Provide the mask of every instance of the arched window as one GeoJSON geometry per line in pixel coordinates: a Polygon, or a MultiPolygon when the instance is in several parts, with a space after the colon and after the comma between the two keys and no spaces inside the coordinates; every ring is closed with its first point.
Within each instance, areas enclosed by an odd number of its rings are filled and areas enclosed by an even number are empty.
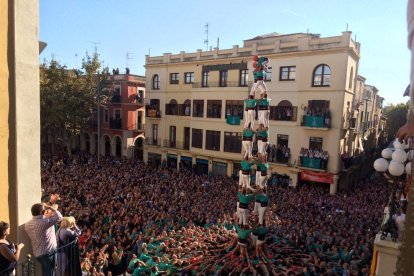
{"type": "Polygon", "coordinates": [[[160,84],[159,75],[157,74],[155,74],[152,79],[152,89],[157,90],[161,89],[160,88],[160,84]]]}
{"type": "Polygon", "coordinates": [[[182,113],[179,115],[186,116],[190,116],[191,112],[191,100],[187,99],[188,100],[185,100],[180,111],[182,113]]]}
{"type": "Polygon", "coordinates": [[[177,114],[178,112],[178,104],[176,100],[175,99],[171,99],[173,100],[170,100],[169,104],[166,104],[166,114],[169,115],[179,115],[177,114]]]}
{"type": "Polygon", "coordinates": [[[290,101],[286,100],[281,100],[283,101],[279,102],[278,106],[286,106],[284,107],[288,106],[291,107],[292,105],[290,101]]]}
{"type": "Polygon", "coordinates": [[[349,82],[348,89],[352,89],[353,79],[353,67],[351,67],[349,78],[349,82]]]}
{"type": "Polygon", "coordinates": [[[331,76],[331,70],[329,66],[325,64],[320,64],[322,65],[318,65],[314,70],[313,75],[313,79],[312,86],[317,87],[321,87],[326,86],[324,87],[330,86],[331,76]]]}

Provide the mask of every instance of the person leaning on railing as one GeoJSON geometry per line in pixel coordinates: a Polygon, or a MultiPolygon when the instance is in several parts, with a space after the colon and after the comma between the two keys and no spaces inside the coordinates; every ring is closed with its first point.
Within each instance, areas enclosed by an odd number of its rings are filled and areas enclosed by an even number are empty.
{"type": "Polygon", "coordinates": [[[42,203],[32,205],[31,212],[34,217],[25,224],[25,229],[31,241],[34,255],[41,265],[42,269],[42,275],[46,276],[50,275],[55,276],[56,260],[56,254],[57,244],[54,226],[62,219],[62,214],[57,209],[57,202],[60,198],[58,194],[52,194],[49,201],[50,205],[42,203]]]}
{"type": "Polygon", "coordinates": [[[58,268],[58,275],[69,275],[73,276],[82,275],[81,271],[79,251],[79,247],[77,243],[77,239],[81,233],[81,231],[76,224],[74,217],[70,216],[71,217],[64,217],[61,222],[60,227],[56,234],[58,247],[62,249],[58,250],[58,262],[57,260],[58,268]]]}
{"type": "Polygon", "coordinates": [[[16,245],[7,239],[6,238],[10,233],[10,227],[8,223],[0,221],[0,276],[10,275],[14,275],[14,271],[18,260],[20,256],[20,251],[24,246],[23,242],[16,245]]]}

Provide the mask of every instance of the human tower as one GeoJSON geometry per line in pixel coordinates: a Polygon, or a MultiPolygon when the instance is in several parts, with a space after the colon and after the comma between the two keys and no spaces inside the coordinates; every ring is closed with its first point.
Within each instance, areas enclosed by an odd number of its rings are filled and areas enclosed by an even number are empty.
{"type": "Polygon", "coordinates": [[[265,218],[269,203],[267,192],[268,170],[269,166],[267,162],[267,151],[269,132],[269,104],[270,100],[267,97],[267,89],[264,80],[269,59],[265,57],[258,57],[253,55],[253,70],[254,82],[248,97],[245,101],[245,119],[242,142],[243,148],[241,165],[241,169],[239,173],[239,183],[237,209],[238,221],[237,233],[238,237],[238,243],[241,255],[248,258],[247,248],[250,241],[256,249],[256,256],[259,257],[263,252],[263,247],[266,233],[267,233],[265,218]],[[253,215],[252,223],[249,223],[249,205],[254,202],[253,215]],[[254,139],[256,139],[258,147],[257,155],[253,156],[252,152],[254,139]],[[256,107],[258,110],[258,129],[254,130],[256,114],[256,107]],[[256,168],[255,180],[252,187],[251,176],[256,168]],[[256,91],[260,89],[260,98],[256,99],[256,91]]]}

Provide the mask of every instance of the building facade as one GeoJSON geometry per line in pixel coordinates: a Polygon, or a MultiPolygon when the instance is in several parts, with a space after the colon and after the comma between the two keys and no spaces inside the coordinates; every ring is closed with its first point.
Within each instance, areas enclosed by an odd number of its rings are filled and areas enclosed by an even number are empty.
{"type": "Polygon", "coordinates": [[[340,156],[345,147],[349,132],[347,128],[347,104],[353,101],[359,58],[359,44],[351,40],[351,32],[344,32],[339,36],[322,38],[318,35],[310,34],[271,35],[260,36],[244,41],[243,47],[235,46],[230,49],[206,51],[198,50],[194,53],[182,53],[174,55],[170,53],[154,57],[146,56],[147,118],[144,151],[144,161],[166,160],[169,165],[176,166],[181,162],[183,166],[195,165],[198,171],[214,174],[238,175],[241,156],[241,137],[243,118],[243,102],[247,97],[252,81],[252,55],[267,56],[270,60],[265,82],[271,103],[270,112],[270,149],[279,147],[288,149],[288,158],[271,158],[272,174],[287,178],[294,186],[300,179],[326,182],[330,184],[331,194],[336,192],[339,172],[341,168],[340,156]],[[304,162],[300,156],[301,149],[315,149],[325,151],[329,154],[327,168],[322,170],[317,159],[309,158],[304,162]]]}
{"type": "MultiPolygon", "coordinates": [[[[145,123],[145,77],[137,75],[130,74],[129,71],[124,74],[115,73],[109,76],[108,86],[101,89],[108,92],[109,97],[107,102],[101,105],[99,113],[99,140],[98,137],[98,113],[95,109],[89,130],[83,132],[80,137],[80,149],[96,155],[99,147],[100,155],[107,156],[124,156],[130,158],[134,157],[143,160],[143,146],[145,123]]],[[[74,148],[77,148],[75,144],[74,148]]]]}

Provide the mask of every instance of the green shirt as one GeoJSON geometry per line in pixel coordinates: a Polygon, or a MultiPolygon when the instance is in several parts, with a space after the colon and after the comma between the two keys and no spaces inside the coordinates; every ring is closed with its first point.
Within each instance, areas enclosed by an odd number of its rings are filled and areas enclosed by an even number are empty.
{"type": "Polygon", "coordinates": [[[243,239],[247,239],[249,236],[251,232],[251,230],[249,229],[243,229],[237,226],[237,234],[238,238],[243,239]]]}
{"type": "Polygon", "coordinates": [[[267,163],[258,163],[257,165],[259,170],[262,172],[267,172],[269,167],[269,164],[267,163]]]}
{"type": "Polygon", "coordinates": [[[244,160],[241,163],[241,169],[244,171],[250,171],[252,166],[254,165],[254,161],[249,161],[251,162],[244,160]]]}
{"type": "Polygon", "coordinates": [[[248,129],[244,129],[243,132],[243,137],[252,138],[253,138],[254,134],[254,132],[252,130],[248,129]]]}
{"type": "Polygon", "coordinates": [[[128,266],[128,267],[132,272],[135,268],[135,266],[139,259],[137,258],[135,259],[130,261],[129,265],[128,266]]]}
{"type": "Polygon", "coordinates": [[[256,196],[256,200],[260,201],[258,202],[268,203],[268,196],[265,194],[257,194],[256,196]]]}
{"type": "Polygon", "coordinates": [[[245,100],[246,108],[255,108],[256,106],[256,104],[257,100],[253,99],[247,99],[245,100]]]}
{"type": "Polygon", "coordinates": [[[140,276],[142,272],[144,272],[149,271],[149,270],[143,267],[140,267],[136,268],[133,272],[133,276],[140,276]]]}
{"type": "Polygon", "coordinates": [[[261,98],[263,99],[259,99],[257,104],[259,105],[257,106],[268,107],[270,104],[270,100],[269,100],[266,98],[261,98]]]}
{"type": "Polygon", "coordinates": [[[245,195],[241,193],[237,196],[239,197],[239,202],[244,204],[248,204],[253,200],[253,196],[254,195],[250,194],[245,195]]]}
{"type": "Polygon", "coordinates": [[[259,130],[257,131],[258,137],[267,138],[268,138],[269,134],[268,130],[264,129],[259,130]]]}

